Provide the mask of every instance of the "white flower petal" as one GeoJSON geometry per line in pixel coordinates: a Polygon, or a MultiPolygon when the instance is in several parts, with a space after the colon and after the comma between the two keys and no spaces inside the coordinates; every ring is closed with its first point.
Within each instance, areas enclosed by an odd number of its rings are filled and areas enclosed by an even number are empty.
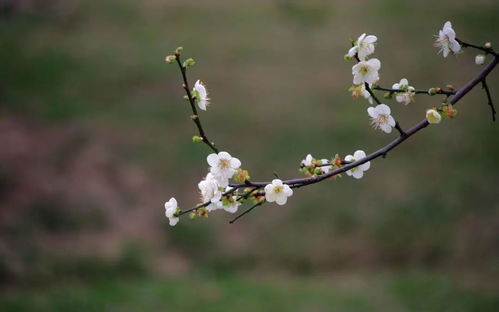
{"type": "Polygon", "coordinates": [[[283,185],[282,180],[278,179],[273,179],[272,182],[273,185],[276,186],[281,186],[283,185]]]}
{"type": "Polygon", "coordinates": [[[356,159],[354,160],[359,160],[366,157],[366,153],[365,152],[361,150],[358,150],[354,152],[354,156],[352,156],[356,159]]]}
{"type": "Polygon", "coordinates": [[[392,127],[395,127],[396,123],[394,119],[390,114],[388,117],[388,125],[392,127]]]}
{"type": "Polygon", "coordinates": [[[227,152],[223,151],[221,152],[219,152],[218,155],[220,159],[231,159],[231,155],[227,152]]]}
{"type": "Polygon", "coordinates": [[[367,171],[370,167],[370,161],[367,162],[359,166],[359,169],[363,171],[367,171]]]}
{"type": "Polygon", "coordinates": [[[352,172],[354,173],[352,174],[354,178],[359,179],[363,177],[363,171],[358,169],[352,172]]]}
{"type": "Polygon", "coordinates": [[[392,127],[386,123],[382,124],[379,125],[381,126],[379,126],[382,131],[389,134],[390,133],[392,132],[392,127]]]}
{"type": "Polygon", "coordinates": [[[230,166],[235,169],[239,168],[241,165],[241,163],[239,159],[233,157],[230,161],[230,166]]]}
{"type": "Polygon", "coordinates": [[[173,218],[169,218],[169,224],[170,226],[174,226],[179,222],[179,218],[177,217],[173,218]]]}
{"type": "Polygon", "coordinates": [[[377,37],[373,35],[369,35],[365,37],[363,41],[367,43],[370,43],[371,44],[377,41],[377,37]]]}
{"type": "Polygon", "coordinates": [[[379,114],[387,115],[390,115],[391,111],[390,107],[388,105],[384,104],[378,104],[375,109],[379,116],[379,114]]]}
{"type": "Polygon", "coordinates": [[[272,202],[276,201],[277,197],[277,196],[273,191],[273,190],[269,192],[266,192],[265,196],[266,200],[266,201],[271,202],[272,202]]]}
{"type": "Polygon", "coordinates": [[[219,156],[215,153],[211,153],[213,154],[208,155],[207,160],[208,164],[212,167],[213,167],[217,166],[219,161],[219,156]]]}
{"type": "Polygon", "coordinates": [[[375,71],[379,71],[381,67],[381,63],[380,62],[377,58],[374,58],[367,61],[367,62],[370,66],[374,68],[375,71]]]}
{"type": "Polygon", "coordinates": [[[377,118],[378,117],[378,113],[374,107],[369,107],[367,110],[369,116],[373,118],[377,118]]]}
{"type": "Polygon", "coordinates": [[[277,196],[275,201],[278,205],[282,205],[286,204],[287,200],[287,197],[285,196],[279,196],[278,198],[277,196]]]}

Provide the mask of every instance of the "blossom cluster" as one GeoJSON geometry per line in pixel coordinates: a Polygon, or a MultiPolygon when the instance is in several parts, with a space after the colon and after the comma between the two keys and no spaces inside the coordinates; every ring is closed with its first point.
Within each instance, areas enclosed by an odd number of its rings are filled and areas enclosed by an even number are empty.
{"type": "MultiPolygon", "coordinates": [[[[183,48],[178,48],[174,54],[166,57],[166,63],[177,62],[182,71],[187,95],[185,98],[190,101],[194,115],[192,116],[200,131],[200,136],[193,136],[193,142],[205,142],[214,152],[206,157],[208,172],[198,184],[200,203],[194,208],[184,211],[179,208],[177,200],[173,197],[165,203],[165,215],[169,220],[169,224],[174,227],[179,221],[179,216],[188,212],[190,217],[205,216],[214,211],[221,210],[235,214],[246,200],[251,200],[254,204],[249,210],[265,202],[274,202],[279,205],[284,205],[293,194],[293,188],[309,184],[309,182],[298,185],[295,180],[284,181],[275,178],[271,182],[251,183],[248,171],[241,168],[242,162],[225,151],[219,151],[208,140],[201,127],[195,106],[204,111],[211,105],[206,85],[200,80],[196,81],[192,90],[188,87],[185,72],[186,68],[195,64],[194,60],[190,58],[182,63],[179,58],[183,48]]],[[[405,77],[394,83],[390,89],[379,87],[381,63],[379,59],[371,57],[376,48],[377,36],[363,33],[352,45],[345,56],[345,61],[356,60],[356,64],[352,66],[353,85],[349,90],[354,98],[364,97],[369,104],[367,111],[372,127],[385,133],[391,133],[395,127],[402,136],[406,134],[395,120],[388,105],[380,102],[373,92],[377,90],[387,91],[385,98],[389,99],[394,97],[395,101],[405,106],[413,102],[416,94],[425,93],[429,95],[444,94],[445,96],[440,106],[426,110],[425,118],[429,124],[439,124],[443,118],[454,118],[458,111],[446,101],[450,95],[454,94],[452,86],[446,86],[450,91],[439,88],[430,88],[428,92],[415,89],[405,77]]],[[[310,153],[300,162],[300,171],[315,181],[331,178],[341,177],[342,171],[356,179],[361,179],[366,171],[370,169],[370,161],[380,155],[375,153],[368,155],[362,150],[357,150],[351,155],[346,155],[343,159],[337,154],[329,159],[323,158],[314,158],[310,153]]],[[[450,53],[455,54],[461,51],[461,42],[465,46],[471,46],[458,40],[450,22],[446,22],[436,37],[435,44],[445,59],[450,53]]],[[[475,64],[483,65],[487,55],[480,54],[475,57],[475,64]]],[[[495,53],[488,42],[482,49],[486,54],[495,53]]]]}

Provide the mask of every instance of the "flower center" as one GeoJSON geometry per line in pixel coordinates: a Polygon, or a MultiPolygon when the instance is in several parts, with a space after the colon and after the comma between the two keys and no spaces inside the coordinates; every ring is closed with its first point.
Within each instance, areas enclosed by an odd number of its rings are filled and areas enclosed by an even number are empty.
{"type": "Polygon", "coordinates": [[[364,65],[365,66],[361,66],[359,70],[360,73],[364,75],[366,75],[369,71],[369,67],[364,65]]]}
{"type": "Polygon", "coordinates": [[[379,116],[378,114],[377,121],[379,124],[383,124],[387,122],[388,120],[388,116],[384,114],[380,114],[379,116]]]}
{"type": "Polygon", "coordinates": [[[219,163],[219,167],[222,169],[226,169],[230,167],[230,161],[226,159],[220,159],[219,163]]]}
{"type": "Polygon", "coordinates": [[[279,194],[277,193],[281,193],[283,188],[281,187],[283,186],[275,186],[274,189],[274,193],[279,194]]]}

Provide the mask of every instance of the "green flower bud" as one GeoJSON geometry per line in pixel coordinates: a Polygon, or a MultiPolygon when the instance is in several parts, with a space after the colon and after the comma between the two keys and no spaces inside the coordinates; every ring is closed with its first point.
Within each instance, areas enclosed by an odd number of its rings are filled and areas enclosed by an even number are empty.
{"type": "Polygon", "coordinates": [[[196,217],[196,213],[194,212],[190,212],[188,217],[189,217],[190,220],[194,220],[196,217]]]}
{"type": "Polygon", "coordinates": [[[183,51],[183,47],[177,47],[175,51],[175,55],[179,56],[182,52],[183,51]]]}
{"type": "Polygon", "coordinates": [[[192,137],[192,142],[194,143],[198,143],[203,142],[203,138],[199,136],[196,136],[196,135],[192,137]]]}
{"type": "Polygon", "coordinates": [[[428,94],[431,96],[435,96],[433,95],[437,94],[437,90],[435,88],[431,88],[428,90],[428,94]]]}
{"type": "Polygon", "coordinates": [[[195,63],[194,59],[190,58],[186,60],[185,60],[183,64],[184,67],[194,66],[195,64],[195,63]]]}
{"type": "Polygon", "coordinates": [[[167,57],[166,55],[165,62],[169,64],[170,64],[174,62],[176,60],[176,56],[174,55],[168,55],[167,57]]]}
{"type": "Polygon", "coordinates": [[[345,55],[344,57],[344,61],[348,62],[352,60],[352,57],[348,56],[350,55],[345,55]]]}

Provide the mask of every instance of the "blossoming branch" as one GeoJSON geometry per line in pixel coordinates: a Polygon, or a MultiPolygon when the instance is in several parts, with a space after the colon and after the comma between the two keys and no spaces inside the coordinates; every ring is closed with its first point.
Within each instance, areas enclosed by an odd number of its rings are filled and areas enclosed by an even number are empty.
{"type": "Polygon", "coordinates": [[[187,69],[196,64],[193,59],[189,58],[182,62],[181,57],[184,49],[178,47],[173,54],[166,57],[165,61],[170,64],[176,63],[181,71],[185,93],[185,100],[189,102],[192,113],[191,118],[200,133],[192,138],[193,142],[206,144],[213,152],[207,156],[206,161],[209,167],[208,172],[198,184],[200,203],[193,207],[182,211],[174,197],[165,203],[165,215],[173,227],[178,223],[181,216],[188,214],[190,219],[206,216],[217,210],[222,210],[233,214],[239,211],[240,206],[247,202],[252,203],[231,221],[232,223],[266,202],[284,205],[293,194],[295,189],[320,182],[330,178],[337,179],[343,172],[356,179],[361,179],[366,171],[370,169],[372,160],[381,157],[386,157],[387,153],[430,124],[438,124],[444,119],[452,119],[458,113],[454,106],[477,85],[481,84],[486,94],[493,121],[496,113],[486,79],[499,62],[499,57],[489,42],[481,46],[468,43],[458,39],[451,23],[447,21],[436,36],[435,45],[444,58],[450,55],[462,53],[464,48],[471,48],[481,51],[474,59],[477,65],[483,66],[490,57],[488,64],[483,67],[476,76],[459,89],[449,85],[444,88],[434,87],[425,90],[417,89],[409,84],[408,79],[402,78],[390,88],[379,86],[380,78],[381,60],[369,57],[374,53],[378,38],[373,35],[362,34],[352,45],[344,57],[346,61],[357,61],[352,67],[353,85],[349,90],[355,100],[361,96],[366,99],[369,106],[366,110],[370,123],[374,129],[390,135],[394,127],[398,132],[398,136],[386,145],[368,155],[362,150],[356,150],[353,154],[342,157],[336,154],[330,158],[315,159],[310,153],[299,164],[299,170],[305,177],[286,180],[274,179],[270,181],[258,182],[252,181],[247,170],[243,169],[241,161],[225,151],[219,151],[214,142],[209,140],[197,110],[207,111],[211,103],[206,85],[198,79],[191,90],[187,77],[187,69]],[[394,98],[396,103],[406,106],[415,101],[415,97],[422,94],[432,96],[439,94],[444,96],[440,103],[426,111],[422,120],[405,131],[391,113],[390,106],[380,100],[375,93],[384,91],[383,100],[389,100],[394,98]]]}

